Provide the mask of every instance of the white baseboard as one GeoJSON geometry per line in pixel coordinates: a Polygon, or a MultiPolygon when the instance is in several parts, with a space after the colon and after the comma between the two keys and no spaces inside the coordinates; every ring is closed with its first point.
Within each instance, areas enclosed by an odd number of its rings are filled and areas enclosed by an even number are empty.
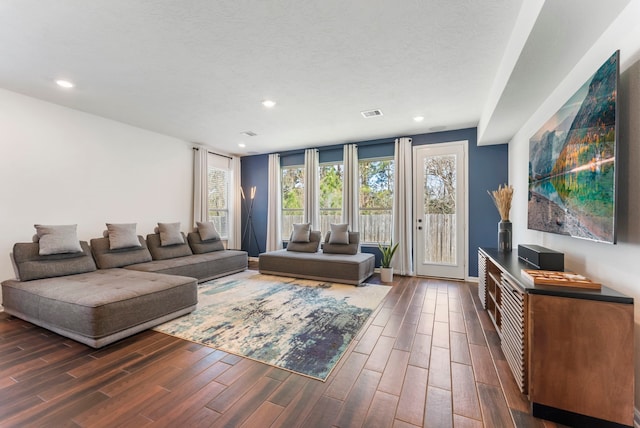
{"type": "Polygon", "coordinates": [[[479,278],[477,277],[471,277],[471,276],[466,278],[466,281],[471,282],[477,283],[479,282],[479,278]]]}
{"type": "Polygon", "coordinates": [[[258,262],[259,258],[260,257],[253,257],[249,256],[248,259],[250,261],[254,262],[258,262]]]}

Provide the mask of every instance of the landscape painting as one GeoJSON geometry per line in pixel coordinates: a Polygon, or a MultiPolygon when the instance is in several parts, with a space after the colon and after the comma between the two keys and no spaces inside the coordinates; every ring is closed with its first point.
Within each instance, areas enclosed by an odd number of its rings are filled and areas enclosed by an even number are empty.
{"type": "Polygon", "coordinates": [[[617,83],[619,74],[619,52],[615,52],[594,74],[530,140],[529,161],[528,228],[537,230],[615,244],[616,148],[617,143],[616,118],[617,83]]]}

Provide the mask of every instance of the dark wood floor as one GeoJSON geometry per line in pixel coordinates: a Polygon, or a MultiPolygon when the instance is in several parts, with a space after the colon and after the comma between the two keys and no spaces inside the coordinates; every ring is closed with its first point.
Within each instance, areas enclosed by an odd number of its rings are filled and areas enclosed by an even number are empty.
{"type": "MultiPolygon", "coordinates": [[[[498,343],[497,335],[485,312],[480,309],[475,284],[396,276],[393,288],[359,334],[325,383],[152,331],[146,331],[97,351],[0,312],[0,427],[46,426],[51,427],[150,426],[343,427],[519,427],[554,427],[558,425],[529,416],[527,398],[518,392],[498,343]]],[[[380,282],[376,275],[371,282],[380,282]]]]}

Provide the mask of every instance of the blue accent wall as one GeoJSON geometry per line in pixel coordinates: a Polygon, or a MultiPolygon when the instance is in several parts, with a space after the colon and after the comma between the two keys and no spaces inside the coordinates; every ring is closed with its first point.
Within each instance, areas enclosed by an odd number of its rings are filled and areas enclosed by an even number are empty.
{"type": "MultiPolygon", "coordinates": [[[[468,256],[468,275],[474,277],[478,276],[477,263],[477,252],[479,247],[497,247],[497,224],[500,219],[497,211],[486,191],[495,189],[501,184],[508,182],[508,145],[477,146],[477,128],[470,128],[460,130],[415,135],[411,136],[414,146],[468,140],[468,164],[469,200],[468,237],[469,241],[468,256]]],[[[265,252],[266,242],[266,227],[268,184],[268,155],[241,157],[242,167],[242,185],[246,193],[251,186],[257,186],[257,194],[252,216],[261,252],[265,252]]],[[[393,139],[358,142],[359,153],[363,151],[370,157],[393,155],[393,139]],[[391,147],[391,153],[387,153],[391,147]]],[[[255,240],[251,242],[245,237],[242,248],[252,256],[257,256],[258,252],[255,240]]],[[[380,265],[380,254],[377,247],[363,247],[361,251],[376,254],[376,266],[380,265]]],[[[300,155],[300,151],[290,152],[291,160],[300,155]]],[[[243,207],[243,229],[246,222],[247,214],[243,207]]],[[[339,152],[333,150],[329,157],[337,157],[339,152]]],[[[326,148],[319,148],[321,156],[326,148]]],[[[331,146],[332,150],[342,146],[331,146]]],[[[287,157],[287,153],[282,153],[281,157],[287,157]]],[[[303,152],[300,164],[304,162],[303,152]]]]}
{"type": "Polygon", "coordinates": [[[266,243],[267,219],[268,197],[268,155],[256,155],[256,156],[241,157],[241,185],[247,198],[243,203],[242,210],[242,228],[243,234],[242,249],[248,252],[250,256],[257,257],[259,253],[265,251],[266,243]],[[256,195],[253,203],[252,216],[252,226],[248,222],[248,213],[251,202],[249,198],[250,196],[250,188],[256,185],[256,195]]]}

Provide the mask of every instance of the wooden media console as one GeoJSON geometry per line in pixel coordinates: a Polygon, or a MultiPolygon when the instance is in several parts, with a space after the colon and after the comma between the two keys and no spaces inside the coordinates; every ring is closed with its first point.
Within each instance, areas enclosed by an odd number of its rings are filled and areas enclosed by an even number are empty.
{"type": "Polygon", "coordinates": [[[605,286],[595,289],[541,285],[535,285],[522,273],[522,269],[531,269],[530,265],[519,259],[516,252],[500,252],[496,249],[480,248],[479,253],[479,296],[498,333],[506,359],[522,392],[528,394],[534,416],[573,426],[632,427],[634,412],[634,377],[633,332],[634,328],[633,299],[605,286]]]}

